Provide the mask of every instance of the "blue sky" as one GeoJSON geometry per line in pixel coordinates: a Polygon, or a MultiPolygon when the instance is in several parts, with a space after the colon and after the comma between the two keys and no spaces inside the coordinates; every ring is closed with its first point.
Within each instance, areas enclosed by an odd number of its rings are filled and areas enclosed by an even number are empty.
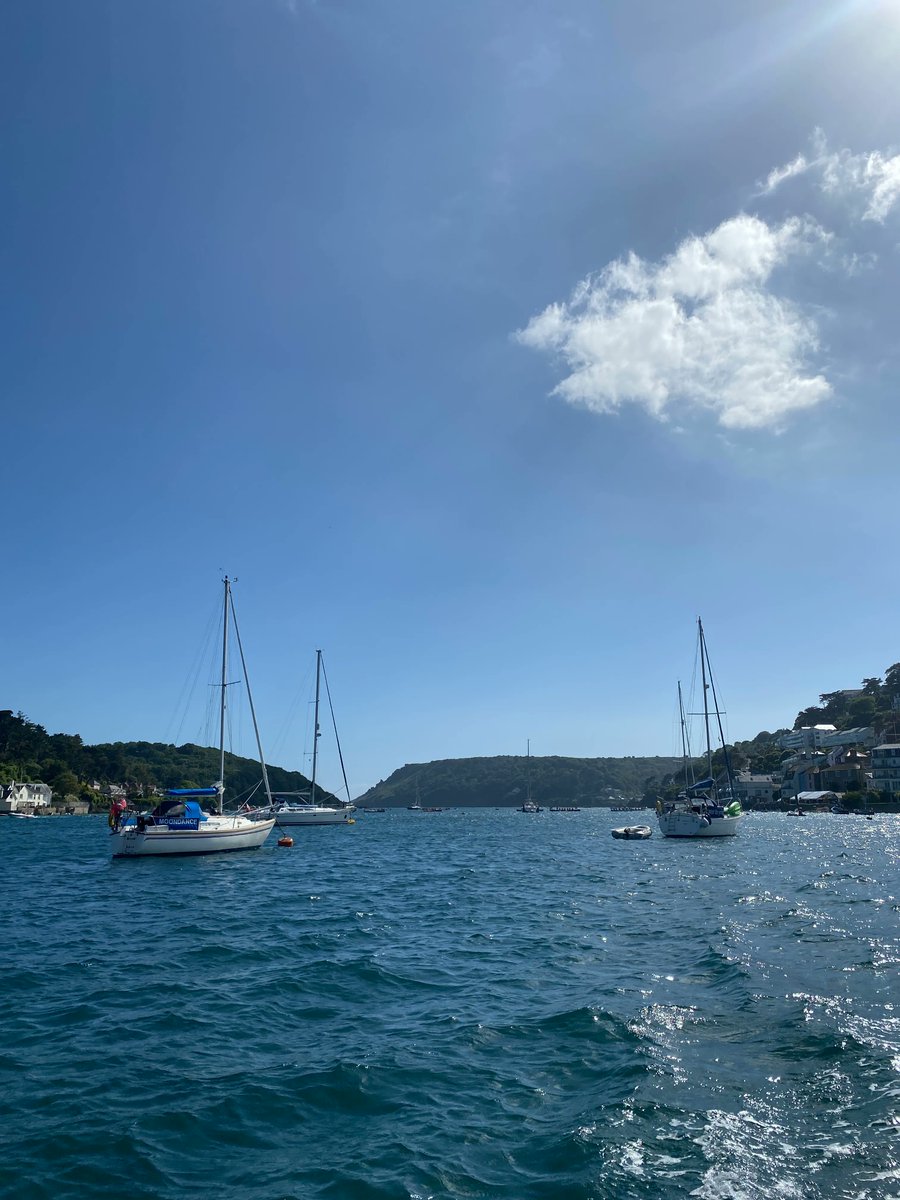
{"type": "MultiPolygon", "coordinates": [[[[503,753],[610,755],[674,752],[674,684],[693,664],[693,620],[702,613],[733,739],[786,724],[821,691],[855,684],[897,660],[900,185],[900,2],[848,0],[622,0],[458,0],[210,0],[65,4],[14,0],[0,14],[2,290],[5,586],[0,590],[1,704],[87,741],[201,739],[205,720],[184,698],[226,571],[240,578],[234,593],[269,759],[307,770],[310,665],[322,646],[354,793],[409,761],[503,753]]],[[[247,721],[235,721],[234,749],[253,751],[247,721]]],[[[205,711],[206,681],[192,693],[205,711]]]]}

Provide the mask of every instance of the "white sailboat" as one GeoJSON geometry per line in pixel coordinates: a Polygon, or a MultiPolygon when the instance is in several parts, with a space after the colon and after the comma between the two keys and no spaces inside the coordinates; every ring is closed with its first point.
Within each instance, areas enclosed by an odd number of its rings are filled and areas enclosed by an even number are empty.
{"type": "Polygon", "coordinates": [[[227,814],[223,811],[225,763],[225,714],[227,679],[229,617],[233,624],[245,680],[267,798],[271,801],[267,774],[231,592],[230,579],[226,576],[224,582],[223,640],[220,712],[220,777],[214,786],[197,789],[170,789],[160,803],[149,813],[120,813],[118,809],[111,811],[110,846],[114,857],[124,857],[205,854],[259,848],[275,824],[274,819],[253,820],[251,813],[227,814]]]}
{"type": "Polygon", "coordinates": [[[531,795],[530,752],[530,738],[527,742],[526,769],[526,800],[518,811],[527,814],[535,814],[543,812],[543,808],[533,801],[531,795]]]}
{"type": "MultiPolygon", "coordinates": [[[[355,807],[352,803],[320,804],[315,802],[318,752],[317,751],[320,734],[319,715],[321,680],[323,672],[322,651],[317,649],[311,784],[310,793],[276,793],[271,813],[279,826],[292,828],[302,826],[348,824],[353,824],[355,807]]],[[[349,791],[340,744],[337,734],[326,676],[325,680],[345,789],[349,797],[349,791]]]]}
{"type": "Polygon", "coordinates": [[[407,806],[407,810],[426,813],[440,813],[444,811],[442,807],[436,806],[424,806],[421,804],[419,788],[419,779],[417,774],[415,780],[415,800],[413,804],[407,806]]]}
{"type": "Polygon", "coordinates": [[[742,818],[741,805],[734,797],[733,778],[722,726],[721,714],[710,667],[702,621],[698,618],[698,640],[703,694],[707,768],[707,778],[694,782],[691,767],[680,681],[678,687],[683,759],[685,766],[685,788],[675,801],[657,803],[657,815],[660,830],[665,837],[693,838],[730,836],[737,833],[742,818]],[[710,690],[724,757],[727,784],[721,796],[713,771],[710,726],[709,694],[710,690]]]}
{"type": "Polygon", "coordinates": [[[415,800],[413,804],[407,806],[407,810],[419,812],[423,811],[420,799],[418,774],[415,778],[415,800]]]}

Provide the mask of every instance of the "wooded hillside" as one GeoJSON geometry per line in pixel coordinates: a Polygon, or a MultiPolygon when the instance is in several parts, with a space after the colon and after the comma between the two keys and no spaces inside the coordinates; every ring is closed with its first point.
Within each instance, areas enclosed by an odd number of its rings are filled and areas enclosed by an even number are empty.
{"type": "MultiPolygon", "coordinates": [[[[47,782],[58,800],[70,795],[87,801],[98,798],[91,784],[122,784],[130,795],[139,796],[172,787],[208,787],[219,777],[219,750],[190,743],[179,746],[146,742],[122,742],[89,746],[76,734],[50,734],[41,726],[10,710],[0,710],[0,784],[11,780],[47,782]]],[[[226,805],[234,805],[247,797],[261,781],[260,762],[226,753],[226,805]]],[[[272,791],[308,791],[310,782],[303,774],[266,765],[272,791]]],[[[317,786],[316,798],[330,796],[317,786]]]]}
{"type": "Polygon", "coordinates": [[[593,758],[499,756],[434,761],[429,763],[404,765],[359,798],[361,805],[392,807],[413,804],[417,798],[424,806],[516,806],[521,804],[530,790],[531,797],[542,805],[612,806],[632,801],[636,803],[649,781],[673,770],[680,760],[664,757],[593,758]]]}

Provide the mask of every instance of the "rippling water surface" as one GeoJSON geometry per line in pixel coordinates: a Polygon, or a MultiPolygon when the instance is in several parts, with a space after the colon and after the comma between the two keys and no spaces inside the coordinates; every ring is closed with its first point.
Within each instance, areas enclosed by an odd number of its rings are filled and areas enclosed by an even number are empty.
{"type": "Polygon", "coordinates": [[[452,810],[439,814],[365,814],[351,827],[296,830],[294,847],[191,860],[109,860],[103,819],[65,818],[0,824],[6,915],[0,983],[0,1195],[14,1197],[400,1200],[419,1197],[573,1200],[683,1197],[887,1198],[900,1196],[900,818],[749,816],[738,838],[713,841],[616,842],[608,835],[617,815],[600,811],[530,816],[507,810],[452,810]]]}

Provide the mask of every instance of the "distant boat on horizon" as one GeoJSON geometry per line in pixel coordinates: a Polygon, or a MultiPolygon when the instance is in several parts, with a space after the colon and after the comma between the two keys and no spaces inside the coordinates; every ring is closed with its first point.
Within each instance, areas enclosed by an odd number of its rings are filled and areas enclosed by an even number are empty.
{"type": "Polygon", "coordinates": [[[543,812],[542,808],[532,800],[531,794],[530,771],[530,738],[527,742],[526,769],[526,800],[517,811],[528,814],[535,814],[543,812]]]}

